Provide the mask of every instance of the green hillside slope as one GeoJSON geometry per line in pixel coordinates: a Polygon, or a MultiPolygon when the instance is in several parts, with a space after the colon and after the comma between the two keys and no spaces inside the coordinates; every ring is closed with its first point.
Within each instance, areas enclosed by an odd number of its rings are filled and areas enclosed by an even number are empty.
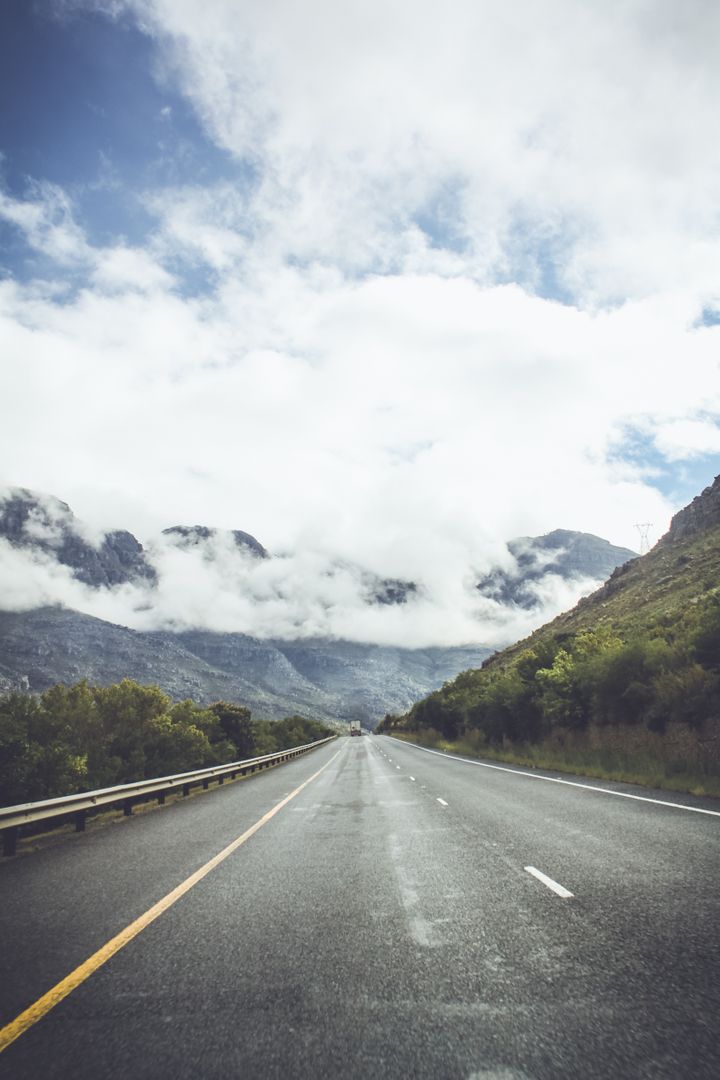
{"type": "Polygon", "coordinates": [[[490,658],[480,669],[465,672],[417,704],[403,717],[386,717],[381,729],[512,761],[581,771],[590,774],[720,795],[720,477],[673,519],[670,530],[651,552],[620,567],[601,589],[524,640],[490,658]]]}

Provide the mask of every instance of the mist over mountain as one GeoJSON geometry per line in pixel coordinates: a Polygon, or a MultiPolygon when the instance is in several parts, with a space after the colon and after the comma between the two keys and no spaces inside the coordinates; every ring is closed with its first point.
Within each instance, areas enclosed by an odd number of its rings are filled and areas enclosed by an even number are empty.
{"type": "MultiPolygon", "coordinates": [[[[219,530],[197,525],[192,527],[182,526],[174,526],[163,530],[162,535],[173,539],[180,547],[187,548],[197,547],[219,535],[219,530]]],[[[268,551],[250,534],[240,530],[232,530],[231,535],[234,542],[239,549],[245,549],[259,558],[268,558],[268,551]]]]}
{"type": "Polygon", "coordinates": [[[466,552],[446,552],[422,577],[386,572],[402,567],[402,552],[394,551],[392,564],[366,566],[314,546],[271,553],[250,532],[199,526],[174,525],[140,543],[129,531],[94,532],[57,498],[17,488],[0,495],[0,582],[5,610],[29,610],[56,604],[141,631],[206,630],[227,633],[239,632],[263,639],[334,639],[407,647],[451,646],[479,642],[488,645],[506,644],[567,607],[602,581],[634,553],[586,533],[557,530],[542,537],[525,537],[476,552],[471,559],[466,552]]]}
{"type": "Polygon", "coordinates": [[[142,546],[130,532],[118,530],[104,534],[93,534],[73,513],[68,504],[52,496],[43,496],[25,489],[10,489],[3,497],[0,493],[0,536],[4,537],[14,546],[46,554],[70,569],[77,580],[93,587],[110,587],[132,581],[153,582],[157,579],[155,571],[148,562],[142,546]]]}
{"type": "Polygon", "coordinates": [[[327,719],[357,715],[373,723],[387,712],[402,710],[467,667],[479,665],[498,642],[509,642],[596,585],[634,553],[591,535],[558,530],[543,537],[512,540],[502,552],[502,563],[483,575],[458,567],[453,585],[452,567],[447,568],[448,594],[438,594],[436,583],[389,576],[318,551],[272,554],[248,531],[174,525],[142,544],[128,532],[92,533],[59,498],[13,488],[0,501],[0,574],[4,612],[0,617],[0,687],[38,691],[57,681],[92,680],[105,684],[126,676],[160,685],[173,696],[208,701],[223,697],[242,701],[266,717],[280,717],[294,711],[327,719]],[[443,620],[456,602],[465,605],[460,621],[451,622],[450,639],[443,620]]]}
{"type": "Polygon", "coordinates": [[[483,578],[477,585],[478,591],[503,603],[515,604],[530,609],[542,607],[542,581],[549,574],[556,574],[566,580],[576,577],[604,580],[620,565],[637,556],[631,549],[618,547],[598,537],[585,533],[558,529],[539,537],[523,537],[509,542],[507,546],[515,562],[510,568],[497,569],[483,578]]]}

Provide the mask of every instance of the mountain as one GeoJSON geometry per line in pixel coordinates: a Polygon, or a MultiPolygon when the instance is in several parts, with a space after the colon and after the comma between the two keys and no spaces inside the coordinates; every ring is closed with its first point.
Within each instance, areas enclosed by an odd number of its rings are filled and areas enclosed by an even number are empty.
{"type": "MultiPolygon", "coordinates": [[[[58,608],[43,608],[21,613],[0,612],[0,691],[27,690],[37,693],[58,682],[72,683],[84,678],[97,685],[108,685],[127,677],[144,684],[158,685],[176,700],[190,698],[203,705],[220,699],[243,702],[260,718],[279,719],[297,712],[323,719],[337,718],[339,703],[319,687],[304,683],[301,678],[278,679],[275,687],[270,680],[257,677],[259,668],[272,666],[275,650],[247,638],[247,653],[254,651],[263,659],[249,664],[239,655],[237,667],[213,665],[187,647],[177,635],[163,633],[142,633],[76,612],[58,608]]],[[[240,635],[215,635],[219,639],[244,637],[240,635]]]]}
{"type": "Polygon", "coordinates": [[[556,574],[564,580],[588,578],[598,581],[604,580],[619,566],[636,557],[636,553],[629,549],[615,546],[603,539],[588,533],[558,529],[539,537],[523,537],[509,542],[507,546],[516,561],[512,571],[497,568],[478,582],[477,589],[484,595],[503,603],[513,603],[528,610],[540,605],[536,586],[549,574],[556,574]]]}
{"type": "MultiPolygon", "coordinates": [[[[48,606],[30,611],[0,613],[0,688],[41,690],[58,681],[71,682],[84,677],[102,684],[127,676],[141,682],[155,682],[175,698],[190,696],[203,703],[225,696],[245,703],[261,716],[272,718],[295,712],[324,719],[357,716],[372,724],[389,712],[400,712],[468,667],[480,664],[492,650],[482,645],[413,649],[331,639],[264,640],[241,632],[215,632],[205,629],[160,630],[143,633],[60,607],[48,606]]],[[[197,570],[199,551],[202,564],[226,569],[228,555],[237,550],[244,571],[232,587],[220,579],[220,603],[231,588],[242,589],[248,574],[259,574],[260,599],[282,604],[282,591],[265,572],[273,568],[273,556],[249,532],[220,530],[201,525],[168,527],[147,549],[128,531],[92,535],[61,499],[13,488],[0,501],[0,536],[12,546],[70,568],[77,579],[98,590],[129,584],[142,587],[136,604],[151,609],[160,591],[162,566],[157,553],[171,545],[197,570]]],[[[509,544],[512,569],[494,572],[477,585],[480,592],[502,604],[531,609],[539,605],[538,590],[549,577],[600,580],[633,553],[588,534],[558,530],[543,537],[520,539],[509,544]]],[[[340,578],[341,590],[356,586],[359,605],[376,606],[410,605],[421,597],[422,586],[410,580],[383,578],[358,566],[337,562],[322,568],[325,583],[340,578]]],[[[217,602],[217,593],[198,608],[217,602]]]]}
{"type": "Polygon", "coordinates": [[[528,637],[489,657],[479,669],[464,671],[455,680],[416,703],[405,715],[386,721],[385,729],[443,736],[480,752],[523,762],[654,784],[720,794],[720,481],[720,476],[672,519],[669,531],[650,552],[617,568],[604,585],[528,637]]]}
{"type": "MultiPolygon", "coordinates": [[[[172,538],[180,546],[186,548],[196,547],[205,543],[209,540],[222,534],[222,530],[197,525],[192,527],[182,526],[174,526],[163,530],[162,535],[172,538]]],[[[268,553],[255,537],[250,534],[240,530],[231,530],[229,534],[238,548],[247,550],[258,558],[264,559],[268,558],[268,553]]]]}
{"type": "Polygon", "coordinates": [[[480,663],[490,651],[482,646],[415,650],[340,642],[266,642],[241,634],[200,631],[143,633],[62,608],[44,608],[20,613],[0,612],[0,692],[21,691],[39,692],[58,682],[71,683],[84,679],[105,686],[126,677],[142,683],[158,685],[175,699],[190,698],[204,704],[221,699],[243,702],[258,718],[278,719],[295,713],[325,720],[360,718],[373,724],[389,710],[401,710],[469,665],[480,663]]]}
{"type": "MultiPolygon", "coordinates": [[[[157,571],[143,545],[129,532],[119,529],[91,539],[68,505],[55,497],[15,487],[0,497],[0,536],[16,547],[41,552],[70,568],[77,579],[97,589],[128,583],[155,584],[157,571]]],[[[539,537],[521,537],[506,544],[513,561],[510,567],[495,568],[477,582],[476,588],[484,596],[502,603],[530,609],[540,604],[537,585],[554,575],[565,580],[605,580],[615,568],[636,557],[636,553],[588,533],[559,529],[539,537]]],[[[201,525],[188,526],[176,525],[163,530],[161,534],[181,550],[205,549],[214,539],[231,538],[234,547],[263,561],[271,558],[265,547],[250,533],[240,530],[222,530],[201,525]]],[[[360,580],[368,603],[386,605],[404,604],[419,594],[417,582],[392,578],[382,578],[360,567],[338,562],[327,567],[329,578],[340,570],[350,571],[360,580]]]]}
{"type": "Polygon", "coordinates": [[[59,563],[72,569],[75,577],[86,584],[95,587],[107,587],[135,581],[154,582],[157,573],[148,562],[142,546],[131,533],[121,530],[105,534],[96,546],[89,542],[68,504],[52,496],[41,496],[26,489],[11,489],[4,499],[0,500],[0,535],[15,546],[41,552],[52,557],[59,563]]]}

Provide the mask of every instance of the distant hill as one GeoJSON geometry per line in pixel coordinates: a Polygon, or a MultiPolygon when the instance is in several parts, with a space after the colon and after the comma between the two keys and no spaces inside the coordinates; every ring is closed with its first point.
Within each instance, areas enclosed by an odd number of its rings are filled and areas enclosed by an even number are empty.
{"type": "Polygon", "coordinates": [[[674,517],[668,532],[650,552],[617,568],[602,587],[528,637],[486,659],[481,668],[461,673],[454,681],[415,704],[406,714],[386,720],[384,729],[457,742],[469,750],[524,761],[713,792],[720,794],[720,477],[674,517]]]}

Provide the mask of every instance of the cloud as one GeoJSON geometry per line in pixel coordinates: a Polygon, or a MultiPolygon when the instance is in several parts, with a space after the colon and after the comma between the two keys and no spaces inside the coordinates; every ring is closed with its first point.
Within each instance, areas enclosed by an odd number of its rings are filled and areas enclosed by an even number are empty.
{"type": "Polygon", "coordinates": [[[717,422],[710,419],[686,419],[672,421],[659,427],[655,439],[656,445],[665,458],[671,461],[678,461],[711,454],[720,454],[720,428],[717,422]]]}
{"type": "Polygon", "coordinates": [[[36,181],[31,184],[29,190],[30,198],[23,200],[14,199],[0,190],[0,219],[17,228],[24,236],[29,247],[52,259],[61,266],[79,265],[91,258],[91,250],[81,229],[74,220],[71,201],[65,192],[57,185],[36,181]]]}
{"type": "MultiPolygon", "coordinates": [[[[495,602],[478,594],[474,572],[461,564],[449,565],[430,583],[421,582],[405,603],[392,605],[373,602],[381,582],[363,567],[331,559],[325,552],[312,549],[262,560],[236,547],[230,534],[219,534],[190,548],[161,535],[149,543],[146,554],[157,574],[156,583],[140,582],[99,589],[81,583],[48,552],[35,547],[19,548],[0,538],[0,589],[3,610],[24,611],[47,605],[58,605],[141,631],[203,629],[221,632],[243,632],[259,638],[301,639],[324,638],[421,648],[433,645],[481,644],[495,647],[517,640],[600,584],[585,578],[567,582],[552,572],[531,587],[538,600],[533,611],[495,602]]],[[[509,555],[505,548],[501,557],[507,563],[509,555]]]]}
{"type": "Polygon", "coordinates": [[[50,554],[34,549],[18,548],[0,537],[0,592],[2,596],[2,609],[8,611],[28,611],[39,607],[58,604],[79,610],[87,610],[87,589],[74,579],[70,568],[61,565],[50,554]]]}
{"type": "MultiPolygon", "coordinates": [[[[33,280],[0,279],[1,457],[6,481],[60,494],[95,528],[125,527],[144,538],[173,523],[194,523],[249,530],[279,556],[266,567],[195,563],[160,547],[161,591],[152,599],[124,590],[79,600],[117,620],[188,619],[261,633],[365,634],[398,641],[473,641],[475,633],[505,632],[503,612],[479,606],[467,583],[503,558],[505,540],[561,527],[588,531],[632,548],[636,521],[667,522],[676,507],[655,488],[652,468],[627,450],[635,431],[669,464],[717,450],[719,326],[699,325],[703,312],[720,306],[717,201],[720,146],[707,135],[715,126],[720,75],[711,45],[720,15],[712,3],[661,4],[489,3],[412,4],[246,3],[240,20],[235,5],[219,0],[127,0],[98,10],[133,19],[155,42],[158,77],[182,89],[207,133],[231,164],[199,185],[184,183],[133,190],[150,223],[143,242],[97,241],[84,229],[81,200],[48,183],[31,186],[24,199],[3,194],[0,213],[47,262],[33,280]],[[424,591],[404,608],[367,608],[362,572],[422,582],[424,591]],[[223,573],[239,587],[223,591],[223,573]]],[[[548,580],[547,612],[571,601],[564,587],[548,580]]]]}
{"type": "Polygon", "coordinates": [[[720,14],[708,0],[696,0],[679,10],[668,2],[650,8],[639,0],[580,7],[571,0],[507,5],[451,0],[441,12],[430,2],[335,5],[319,0],[298,7],[289,1],[244,4],[242,20],[228,0],[211,0],[202,6],[177,0],[128,0],[126,7],[155,38],[167,69],[173,72],[211,138],[239,160],[251,161],[260,175],[251,212],[268,230],[274,244],[302,260],[320,259],[348,269],[396,271],[416,259],[421,220],[433,219],[436,230],[463,242],[465,271],[483,281],[503,273],[536,282],[548,255],[557,261],[556,273],[570,292],[590,302],[616,301],[683,284],[688,270],[702,288],[710,288],[718,256],[715,194],[720,152],[707,133],[713,129],[720,79],[710,43],[720,26],[720,14]]]}
{"type": "Polygon", "coordinates": [[[580,528],[631,546],[634,520],[668,521],[672,510],[637,468],[611,457],[629,424],[689,421],[719,409],[715,330],[689,331],[685,311],[641,301],[597,315],[532,296],[516,286],[484,287],[467,280],[425,275],[395,275],[350,282],[289,267],[268,280],[227,279],[210,298],[182,299],[162,279],[143,292],[133,282],[106,290],[88,287],[63,303],[34,285],[0,284],[0,329],[6,361],[0,379],[9,410],[2,434],[5,462],[21,461],[6,479],[63,494],[86,519],[144,534],[179,520],[248,529],[274,550],[321,538],[338,556],[366,564],[389,576],[411,577],[435,562],[447,544],[477,563],[487,545],[522,534],[534,535],[557,527],[580,528]],[[122,514],[95,505],[90,493],[109,488],[124,492],[122,514]]]}

